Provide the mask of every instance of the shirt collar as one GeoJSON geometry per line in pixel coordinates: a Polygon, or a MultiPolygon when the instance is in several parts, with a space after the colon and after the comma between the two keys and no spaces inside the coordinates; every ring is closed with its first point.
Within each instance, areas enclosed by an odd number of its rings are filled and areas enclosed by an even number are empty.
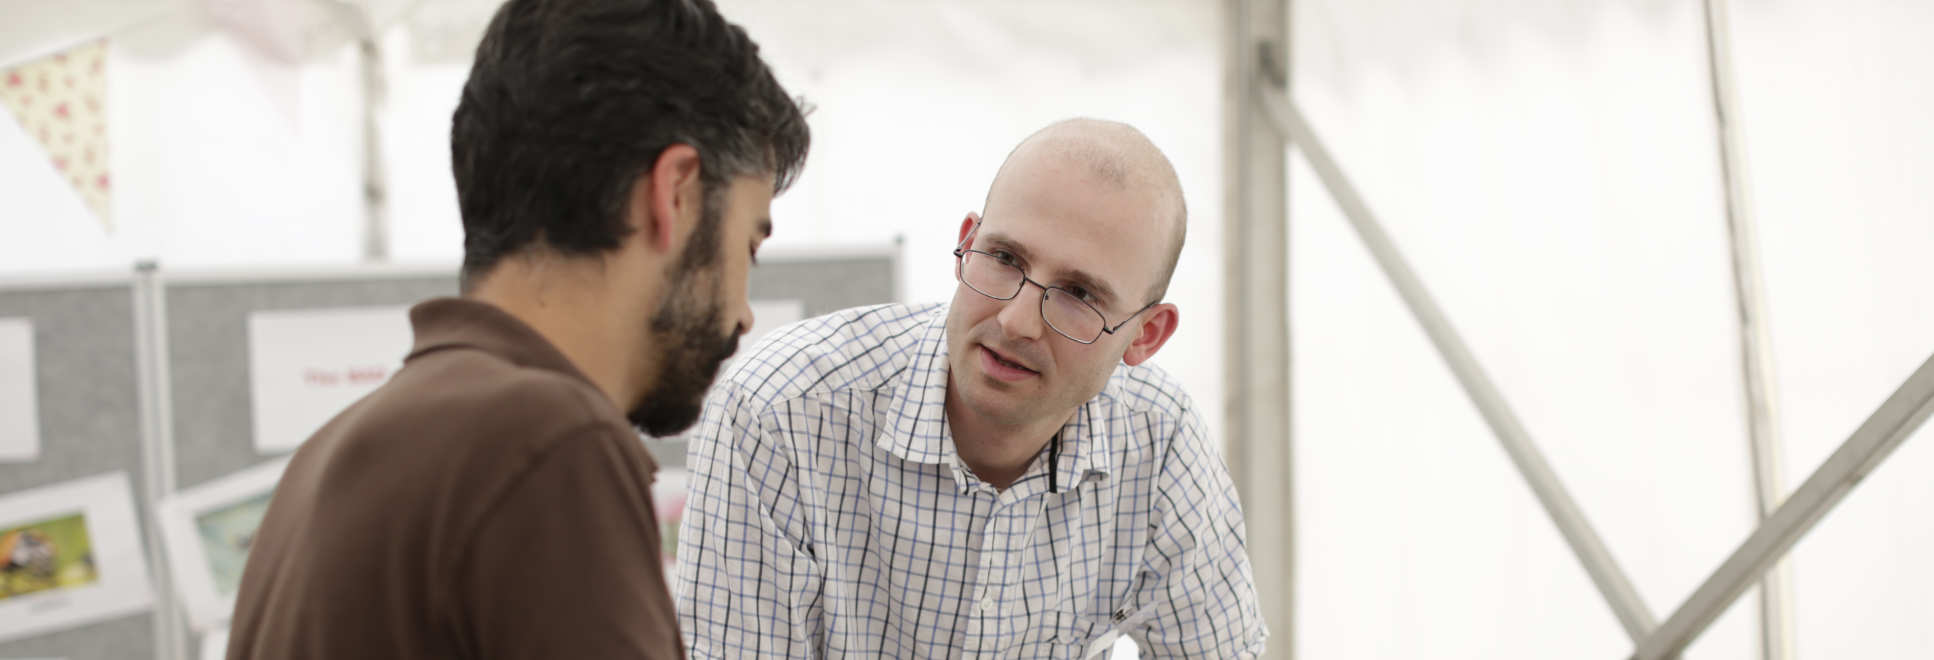
{"type": "Polygon", "coordinates": [[[519,366],[557,372],[596,387],[571,361],[548,340],[527,324],[496,306],[478,300],[445,297],[424,301],[411,308],[410,317],[415,335],[415,342],[406,362],[430,353],[453,348],[473,348],[501,357],[519,366]]]}
{"type": "Polygon", "coordinates": [[[946,420],[945,408],[949,374],[945,324],[948,306],[943,305],[935,308],[919,332],[911,364],[898,378],[898,384],[887,411],[887,421],[877,441],[880,447],[906,461],[933,464],[949,464],[957,462],[946,420]]]}
{"type": "MultiPolygon", "coordinates": [[[[949,306],[937,306],[920,331],[910,367],[902,374],[886,412],[886,423],[876,441],[881,448],[903,460],[916,463],[948,465],[965,484],[965,468],[958,458],[945,413],[949,371],[946,323],[949,306]]],[[[1112,379],[1099,395],[1084,403],[1060,432],[1060,453],[1055,477],[1062,492],[1071,489],[1090,473],[1108,474],[1111,470],[1110,429],[1106,408],[1116,386],[1112,379]]],[[[1015,486],[1037,478],[1045,491],[1048,476],[1031,469],[1015,486]]],[[[1049,454],[1044,448],[1042,460],[1049,454]]]]}

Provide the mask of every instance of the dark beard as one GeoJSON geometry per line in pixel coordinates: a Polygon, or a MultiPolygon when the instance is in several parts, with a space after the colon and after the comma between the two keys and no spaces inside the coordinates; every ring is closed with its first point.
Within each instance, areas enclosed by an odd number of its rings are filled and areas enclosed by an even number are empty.
{"type": "Polygon", "coordinates": [[[721,364],[737,351],[739,334],[734,331],[721,332],[723,311],[719,302],[722,282],[716,269],[720,205],[708,199],[698,228],[674,267],[665,298],[649,322],[655,337],[672,341],[661,349],[663,358],[654,388],[628,413],[628,419],[642,432],[657,437],[673,436],[691,427],[702,413],[704,397],[715,379],[721,364]]]}

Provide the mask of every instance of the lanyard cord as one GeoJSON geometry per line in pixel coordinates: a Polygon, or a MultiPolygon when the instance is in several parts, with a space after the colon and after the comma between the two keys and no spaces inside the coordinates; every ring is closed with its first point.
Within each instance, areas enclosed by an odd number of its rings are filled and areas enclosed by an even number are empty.
{"type": "Polygon", "coordinates": [[[1058,432],[1051,438],[1050,449],[1050,493],[1058,492],[1058,480],[1057,480],[1060,449],[1060,433],[1058,432]]]}

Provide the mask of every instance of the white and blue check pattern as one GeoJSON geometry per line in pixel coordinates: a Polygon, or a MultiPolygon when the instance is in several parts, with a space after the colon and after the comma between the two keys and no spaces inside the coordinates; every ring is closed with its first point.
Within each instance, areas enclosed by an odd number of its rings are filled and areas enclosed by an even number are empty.
{"type": "Polygon", "coordinates": [[[1047,451],[1006,491],[996,491],[965,468],[954,449],[944,410],[948,374],[944,305],[886,305],[847,310],[777,329],[734,363],[711,393],[689,451],[694,476],[680,536],[675,590],[681,628],[693,658],[1083,658],[1116,629],[1135,638],[1146,657],[1243,658],[1260,654],[1266,637],[1245,549],[1241,510],[1225,466],[1207,442],[1200,416],[1175,380],[1154,367],[1119,365],[1099,396],[1083,405],[1063,429],[1055,492],[1049,492],[1047,451]]]}

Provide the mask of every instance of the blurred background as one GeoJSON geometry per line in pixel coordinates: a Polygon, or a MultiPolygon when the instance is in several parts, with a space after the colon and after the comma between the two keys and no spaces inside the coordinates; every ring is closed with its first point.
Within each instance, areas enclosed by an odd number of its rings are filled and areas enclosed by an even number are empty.
{"type": "MultiPolygon", "coordinates": [[[[775,247],[807,253],[898,242],[904,301],[944,301],[954,289],[948,250],[1009,148],[1036,128],[1069,115],[1119,119],[1141,128],[1176,164],[1193,221],[1170,297],[1183,310],[1179,334],[1156,358],[1200,401],[1242,484],[1275,658],[1626,658],[1634,642],[1298,148],[1289,147],[1261,95],[1292,101],[1463,338],[1650,612],[1664,621],[1759,524],[1749,410],[1768,412],[1760,436],[1780,459],[1770,476],[1791,492],[1934,352],[1934,39],[1934,4],[1918,0],[1719,0],[1719,25],[1697,0],[818,0],[718,0],[722,12],[757,39],[783,85],[812,103],[813,150],[800,182],[775,202],[775,247]],[[1761,292],[1753,308],[1767,343],[1744,347],[1735,226],[1744,223],[1761,292]],[[1752,408],[1742,363],[1759,358],[1768,398],[1752,408]],[[1256,317],[1287,319],[1278,337],[1243,330],[1256,317]],[[1256,197],[1282,199],[1280,214],[1257,211],[1256,197]]],[[[449,119],[492,0],[0,0],[0,280],[42,281],[157,262],[165,269],[455,268],[462,243],[448,156],[449,119]]],[[[1790,622],[1769,649],[1755,591],[1735,601],[1685,651],[1686,658],[1934,658],[1934,441],[1914,433],[1788,554],[1790,622]]]]}

